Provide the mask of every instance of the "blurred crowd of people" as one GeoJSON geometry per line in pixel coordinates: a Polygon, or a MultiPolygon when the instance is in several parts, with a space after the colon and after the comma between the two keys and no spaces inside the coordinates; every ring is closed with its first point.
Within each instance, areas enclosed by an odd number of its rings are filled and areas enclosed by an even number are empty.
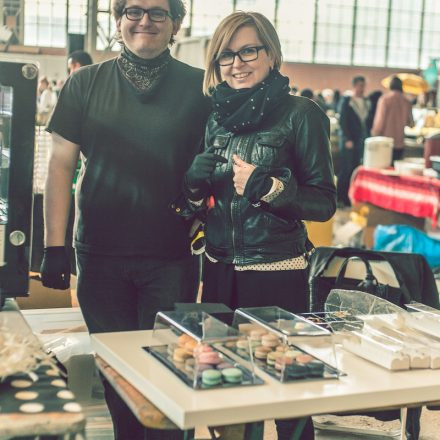
{"type": "Polygon", "coordinates": [[[352,87],[341,95],[340,90],[324,89],[318,92],[308,88],[300,90],[295,87],[291,87],[291,94],[302,96],[312,100],[331,118],[336,118],[337,122],[338,147],[340,158],[337,186],[338,202],[340,207],[350,206],[348,192],[351,176],[355,168],[362,163],[364,151],[364,142],[367,137],[374,136],[385,136],[393,139],[393,160],[398,160],[403,157],[404,139],[404,126],[413,126],[412,104],[418,105],[418,100],[413,102],[403,92],[402,81],[396,75],[391,79],[388,92],[384,93],[378,89],[365,96],[366,80],[364,76],[359,75],[352,78],[352,87]]]}

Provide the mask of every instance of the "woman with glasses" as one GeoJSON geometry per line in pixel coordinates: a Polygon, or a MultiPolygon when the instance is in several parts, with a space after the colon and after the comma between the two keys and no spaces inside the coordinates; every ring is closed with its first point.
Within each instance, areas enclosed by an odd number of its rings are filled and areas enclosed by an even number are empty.
{"type": "MultiPolygon", "coordinates": [[[[289,95],[289,79],[279,73],[282,57],[279,39],[274,28],[267,18],[258,13],[235,12],[224,19],[217,28],[210,43],[204,80],[204,93],[211,96],[213,110],[207,122],[204,151],[196,156],[185,177],[185,193],[192,211],[202,210],[206,200],[210,200],[205,226],[206,248],[206,261],[204,270],[203,301],[224,303],[233,308],[276,305],[293,312],[306,312],[308,300],[308,280],[307,257],[313,248],[302,220],[326,221],[334,214],[336,205],[332,163],[329,145],[329,120],[316,104],[308,99],[289,95]]],[[[290,439],[296,428],[300,432],[304,423],[304,418],[299,424],[297,420],[277,421],[278,439],[290,439]]],[[[301,439],[313,439],[313,423],[307,418],[301,439]]]]}

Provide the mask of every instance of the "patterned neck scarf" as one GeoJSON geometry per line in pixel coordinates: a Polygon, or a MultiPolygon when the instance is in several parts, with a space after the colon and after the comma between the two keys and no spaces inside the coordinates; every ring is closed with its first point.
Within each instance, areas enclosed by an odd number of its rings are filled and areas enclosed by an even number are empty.
{"type": "Polygon", "coordinates": [[[117,64],[120,70],[123,75],[133,87],[141,100],[150,96],[154,90],[156,90],[167,70],[168,65],[171,59],[170,51],[167,49],[157,57],[153,59],[143,59],[130,52],[125,46],[117,59],[117,64]]]}
{"type": "Polygon", "coordinates": [[[225,82],[220,83],[215,89],[212,95],[214,117],[219,124],[232,132],[236,133],[257,130],[265,118],[289,96],[289,79],[281,74],[276,70],[272,70],[266,79],[251,88],[237,89],[233,89],[225,82]]]}

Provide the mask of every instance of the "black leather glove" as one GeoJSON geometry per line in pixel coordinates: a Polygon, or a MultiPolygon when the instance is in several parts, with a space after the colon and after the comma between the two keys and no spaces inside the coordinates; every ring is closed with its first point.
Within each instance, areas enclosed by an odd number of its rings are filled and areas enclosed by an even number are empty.
{"type": "Polygon", "coordinates": [[[196,155],[190,167],[185,176],[185,182],[188,188],[196,190],[203,188],[206,184],[206,182],[211,176],[217,162],[226,163],[229,161],[224,157],[214,153],[215,147],[211,147],[202,153],[196,155]]]}
{"type": "Polygon", "coordinates": [[[43,286],[51,288],[64,290],[70,287],[70,275],[71,271],[70,260],[67,250],[64,246],[53,246],[44,248],[43,260],[40,269],[42,282],[43,286]]]}

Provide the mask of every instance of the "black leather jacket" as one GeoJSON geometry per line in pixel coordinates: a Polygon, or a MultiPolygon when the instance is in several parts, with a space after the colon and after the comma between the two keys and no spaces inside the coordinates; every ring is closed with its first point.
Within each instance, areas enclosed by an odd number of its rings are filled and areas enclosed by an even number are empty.
{"type": "Polygon", "coordinates": [[[215,152],[227,158],[229,163],[218,163],[212,176],[209,193],[214,199],[214,206],[208,211],[205,225],[206,252],[219,261],[241,265],[278,261],[297,256],[307,251],[308,240],[303,220],[326,221],[334,214],[336,206],[333,168],[329,145],[329,120],[316,104],[306,98],[289,96],[288,100],[268,117],[258,131],[235,135],[216,123],[212,115],[208,120],[204,148],[215,147],[215,152]],[[238,154],[244,161],[270,170],[283,168],[286,172],[277,177],[286,185],[283,192],[270,203],[261,202],[261,206],[254,206],[245,198],[236,193],[233,185],[232,154],[238,154]]]}

